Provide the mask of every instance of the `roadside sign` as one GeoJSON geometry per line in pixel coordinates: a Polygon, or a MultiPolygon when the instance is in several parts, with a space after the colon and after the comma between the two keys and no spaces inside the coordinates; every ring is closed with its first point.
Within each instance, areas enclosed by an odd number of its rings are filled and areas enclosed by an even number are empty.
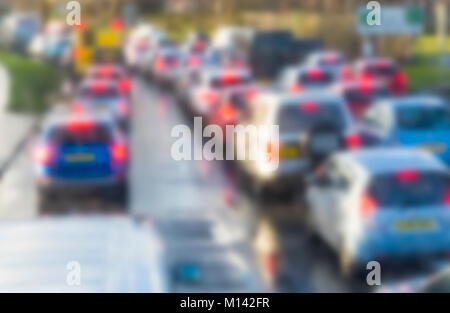
{"type": "Polygon", "coordinates": [[[381,25],[369,25],[367,18],[369,14],[372,10],[362,6],[357,9],[357,23],[356,27],[358,34],[365,35],[403,35],[407,34],[411,35],[415,35],[423,33],[424,15],[422,8],[418,6],[390,6],[382,5],[381,8],[380,15],[381,25]]]}

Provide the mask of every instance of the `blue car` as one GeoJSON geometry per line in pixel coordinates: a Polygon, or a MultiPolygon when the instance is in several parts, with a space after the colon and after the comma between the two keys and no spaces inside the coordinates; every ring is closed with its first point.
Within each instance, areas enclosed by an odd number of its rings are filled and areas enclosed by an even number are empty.
{"type": "Polygon", "coordinates": [[[362,138],[364,138],[364,142],[370,142],[377,144],[397,145],[411,147],[416,147],[433,153],[448,165],[450,164],[450,108],[442,99],[432,96],[409,96],[409,97],[390,99],[380,101],[376,103],[366,112],[360,129],[362,138]]]}
{"type": "Polygon", "coordinates": [[[117,127],[113,119],[106,117],[94,117],[83,115],[74,115],[76,116],[52,118],[46,125],[33,150],[35,176],[39,194],[40,206],[44,209],[49,199],[60,195],[88,193],[92,191],[103,191],[112,197],[121,201],[125,200],[128,156],[128,148],[124,137],[117,127]]]}

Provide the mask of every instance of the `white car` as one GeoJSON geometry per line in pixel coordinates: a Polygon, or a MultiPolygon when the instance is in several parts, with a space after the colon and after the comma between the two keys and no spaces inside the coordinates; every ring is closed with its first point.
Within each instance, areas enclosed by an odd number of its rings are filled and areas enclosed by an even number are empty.
{"type": "Polygon", "coordinates": [[[92,293],[103,292],[131,292],[148,293],[169,292],[171,275],[165,259],[163,247],[159,237],[153,229],[143,224],[139,225],[129,218],[96,216],[98,217],[74,217],[46,218],[13,222],[2,222],[0,233],[0,292],[69,292],[73,293],[86,292],[92,293]]]}
{"type": "Polygon", "coordinates": [[[337,252],[341,269],[344,274],[350,274],[354,269],[365,268],[367,262],[387,260],[404,261],[447,253],[450,246],[450,179],[449,172],[443,163],[429,153],[414,149],[398,148],[380,148],[338,153],[332,155],[308,181],[306,200],[308,211],[308,224],[312,232],[320,237],[337,252]]]}
{"type": "MultiPolygon", "coordinates": [[[[343,98],[333,93],[325,92],[306,92],[299,94],[269,92],[257,95],[249,104],[245,118],[239,122],[244,126],[278,125],[279,129],[279,161],[278,168],[274,171],[266,171],[265,166],[258,161],[247,158],[238,161],[243,171],[250,176],[258,188],[267,191],[285,190],[301,184],[303,176],[310,171],[319,160],[340,149],[359,148],[359,139],[353,131],[353,125],[351,117],[343,98]]],[[[244,149],[248,151],[248,146],[237,146],[235,150],[244,149]]]]}
{"type": "Polygon", "coordinates": [[[326,51],[314,52],[307,56],[304,62],[305,65],[314,66],[332,69],[337,70],[341,69],[343,66],[348,65],[347,61],[343,54],[337,51],[327,50],[326,51]]]}
{"type": "Polygon", "coordinates": [[[231,68],[213,67],[203,69],[200,71],[198,83],[191,87],[191,89],[187,94],[187,103],[191,110],[195,115],[206,116],[214,107],[218,105],[221,99],[221,94],[232,88],[245,86],[254,84],[253,78],[251,73],[248,69],[238,68],[231,68]]]}
{"type": "Polygon", "coordinates": [[[316,66],[311,66],[289,66],[282,71],[276,82],[276,86],[281,90],[296,93],[302,92],[306,90],[323,89],[328,87],[339,79],[339,76],[333,70],[316,66]]]}

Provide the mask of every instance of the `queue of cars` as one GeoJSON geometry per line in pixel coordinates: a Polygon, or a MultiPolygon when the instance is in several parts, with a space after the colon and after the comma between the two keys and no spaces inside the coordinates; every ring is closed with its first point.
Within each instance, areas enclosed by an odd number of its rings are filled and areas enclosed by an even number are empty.
{"type": "MultiPolygon", "coordinates": [[[[397,63],[391,59],[378,57],[364,58],[351,63],[338,51],[320,51],[311,53],[302,63],[292,64],[283,70],[272,85],[258,83],[252,74],[253,66],[242,62],[245,58],[230,59],[229,50],[225,57],[215,50],[205,37],[195,36],[189,39],[185,46],[202,47],[200,52],[171,45],[170,50],[177,58],[176,71],[159,59],[164,53],[154,53],[154,65],[161,66],[166,72],[153,71],[155,80],[165,80],[177,96],[183,109],[191,115],[204,117],[207,121],[224,129],[226,125],[279,125],[279,168],[269,175],[260,169],[258,161],[237,160],[237,168],[259,192],[258,196],[265,196],[279,190],[302,193],[307,212],[305,224],[337,253],[342,272],[349,273],[358,265],[371,260],[420,258],[425,256],[446,254],[450,245],[447,227],[450,220],[450,175],[448,170],[450,139],[450,110],[448,105],[437,96],[408,95],[408,82],[405,74],[397,63]],[[196,40],[201,40],[202,44],[191,44],[196,40]]],[[[149,71],[148,64],[137,70],[144,72],[149,71]]]]}
{"type": "Polygon", "coordinates": [[[131,106],[130,99],[131,81],[121,66],[113,64],[99,64],[91,67],[77,88],[69,112],[58,112],[51,114],[44,124],[43,129],[34,147],[34,157],[36,181],[38,186],[40,213],[46,213],[52,210],[48,203],[61,195],[74,194],[78,195],[93,193],[103,195],[108,199],[119,203],[122,209],[126,207],[127,193],[127,178],[129,153],[127,137],[131,106]]]}
{"type": "MultiPolygon", "coordinates": [[[[191,34],[183,45],[178,46],[159,28],[149,25],[141,25],[129,34],[123,53],[128,69],[142,73],[175,93],[182,109],[190,115],[201,116],[209,123],[218,125],[223,129],[228,125],[279,125],[279,167],[268,174],[256,160],[236,160],[236,168],[249,182],[259,198],[286,192],[302,195],[306,213],[305,224],[336,252],[342,273],[350,273],[361,264],[370,260],[409,259],[447,253],[450,245],[447,229],[450,218],[450,175],[447,167],[450,162],[450,110],[445,101],[436,96],[407,95],[407,77],[393,60],[385,58],[364,58],[353,63],[336,51],[312,52],[302,63],[292,64],[282,71],[272,85],[259,83],[252,74],[254,70],[240,51],[235,54],[218,52],[205,35],[191,34]]],[[[127,134],[130,124],[132,81],[125,68],[111,63],[92,65],[77,88],[70,113],[47,122],[35,148],[35,171],[43,209],[48,198],[61,191],[105,190],[121,201],[126,200],[128,151],[127,134]]],[[[234,149],[249,149],[245,146],[234,149]]]]}

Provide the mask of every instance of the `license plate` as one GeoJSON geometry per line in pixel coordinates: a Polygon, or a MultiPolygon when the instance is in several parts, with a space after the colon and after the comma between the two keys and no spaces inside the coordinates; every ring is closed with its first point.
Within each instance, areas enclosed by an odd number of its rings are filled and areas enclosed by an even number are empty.
{"type": "Polygon", "coordinates": [[[94,160],[95,158],[96,157],[92,154],[69,154],[71,155],[66,155],[65,158],[66,161],[71,163],[76,162],[89,162],[94,160]]]}
{"type": "Polygon", "coordinates": [[[281,147],[280,152],[280,157],[283,158],[295,158],[299,156],[299,151],[298,147],[281,147]]]}
{"type": "Polygon", "coordinates": [[[419,146],[420,148],[426,151],[437,153],[442,152],[446,150],[446,145],[441,143],[438,143],[434,144],[427,144],[419,146]]]}
{"type": "Polygon", "coordinates": [[[433,220],[429,220],[425,219],[427,220],[402,220],[395,222],[394,227],[395,230],[402,231],[426,230],[432,230],[436,228],[436,222],[433,220]]]}

